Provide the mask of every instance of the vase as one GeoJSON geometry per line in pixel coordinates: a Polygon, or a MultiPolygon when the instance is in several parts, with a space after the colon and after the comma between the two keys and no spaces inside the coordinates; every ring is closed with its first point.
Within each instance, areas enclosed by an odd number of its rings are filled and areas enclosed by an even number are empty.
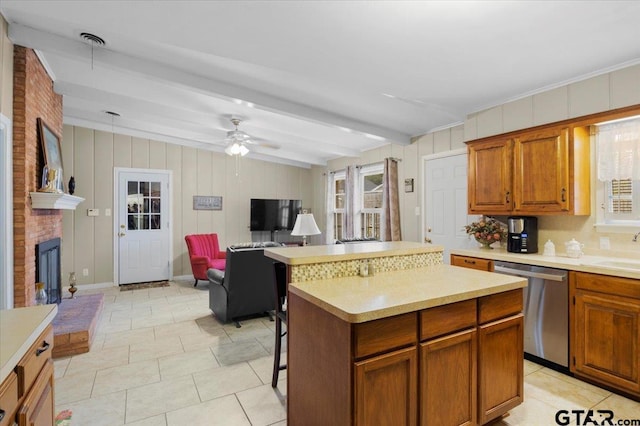
{"type": "Polygon", "coordinates": [[[476,239],[476,240],[480,245],[480,249],[490,250],[494,248],[491,247],[492,242],[485,241],[476,239]]]}

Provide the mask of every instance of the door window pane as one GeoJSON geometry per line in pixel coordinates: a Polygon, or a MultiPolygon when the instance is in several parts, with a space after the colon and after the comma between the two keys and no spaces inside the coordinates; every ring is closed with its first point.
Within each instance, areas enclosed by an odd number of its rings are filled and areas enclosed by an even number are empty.
{"type": "Polygon", "coordinates": [[[127,226],[129,230],[140,230],[161,229],[161,186],[160,182],[137,181],[129,181],[127,184],[127,226]]]}

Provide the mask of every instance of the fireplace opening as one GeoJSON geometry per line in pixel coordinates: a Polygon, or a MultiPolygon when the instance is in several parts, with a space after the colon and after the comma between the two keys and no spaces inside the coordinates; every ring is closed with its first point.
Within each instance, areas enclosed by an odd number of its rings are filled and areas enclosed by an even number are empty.
{"type": "Polygon", "coordinates": [[[47,303],[61,303],[61,255],[60,248],[61,238],[55,238],[36,245],[36,272],[37,282],[43,282],[47,295],[48,299],[47,303]]]}

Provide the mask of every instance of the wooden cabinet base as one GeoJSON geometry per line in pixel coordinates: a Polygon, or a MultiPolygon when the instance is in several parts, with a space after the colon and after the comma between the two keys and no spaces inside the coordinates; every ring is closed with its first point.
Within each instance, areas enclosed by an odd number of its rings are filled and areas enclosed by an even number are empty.
{"type": "Polygon", "coordinates": [[[53,364],[51,360],[47,360],[46,364],[41,371],[32,388],[25,399],[21,408],[18,413],[18,426],[40,426],[51,425],[54,417],[53,371],[53,364]]]}
{"type": "Polygon", "coordinates": [[[572,307],[574,317],[573,356],[574,362],[571,368],[575,375],[622,392],[635,398],[640,398],[640,291],[635,280],[575,272],[573,276],[575,280],[574,303],[572,307]]]}

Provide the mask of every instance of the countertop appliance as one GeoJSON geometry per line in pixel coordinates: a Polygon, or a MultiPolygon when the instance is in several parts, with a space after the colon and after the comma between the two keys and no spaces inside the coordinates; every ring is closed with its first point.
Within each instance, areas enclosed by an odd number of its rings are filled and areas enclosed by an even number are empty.
{"type": "Polygon", "coordinates": [[[508,252],[519,253],[538,253],[538,237],[537,218],[530,216],[514,216],[508,218],[507,225],[508,223],[507,250],[508,252]]]}
{"type": "Polygon", "coordinates": [[[568,283],[568,271],[564,270],[509,262],[495,261],[495,272],[522,277],[528,279],[528,285],[524,290],[524,346],[525,358],[542,364],[559,371],[569,372],[569,306],[568,283]]]}

